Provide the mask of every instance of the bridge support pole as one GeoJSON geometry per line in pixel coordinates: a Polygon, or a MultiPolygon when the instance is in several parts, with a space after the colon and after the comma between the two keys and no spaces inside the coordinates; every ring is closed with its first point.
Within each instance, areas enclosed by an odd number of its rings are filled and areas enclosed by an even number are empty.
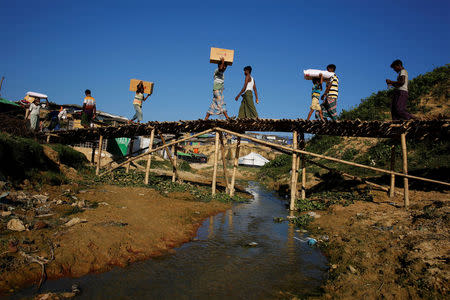
{"type": "MultiPolygon", "coordinates": [[[[301,167],[302,180],[301,189],[301,199],[305,199],[306,197],[306,159],[304,154],[302,154],[300,155],[301,167]]],[[[306,143],[304,137],[304,133],[301,133],[300,136],[300,148],[301,150],[305,150],[306,143]]]]}
{"type": "MultiPolygon", "coordinates": [[[[406,176],[408,173],[407,155],[406,138],[406,134],[402,133],[404,134],[401,134],[401,140],[402,156],[403,168],[403,172],[406,176]]],[[[408,178],[404,176],[404,204],[405,208],[408,208],[409,204],[409,189],[408,178]]]]}
{"type": "MultiPolygon", "coordinates": [[[[298,181],[297,172],[297,153],[293,152],[292,156],[292,160],[291,181],[291,192],[290,205],[290,209],[291,211],[295,210],[295,202],[297,194],[297,179],[298,181]]],[[[293,149],[297,151],[298,145],[298,133],[297,131],[293,131],[293,149]]]]}
{"type": "Polygon", "coordinates": [[[220,143],[221,149],[222,162],[223,166],[223,171],[225,179],[226,187],[226,193],[228,194],[230,189],[229,185],[227,168],[226,166],[225,147],[224,143],[223,134],[222,132],[219,132],[220,143]]]}
{"type": "Polygon", "coordinates": [[[174,166],[173,168],[172,181],[173,182],[177,181],[176,180],[176,172],[177,158],[177,154],[176,145],[172,145],[172,149],[171,150],[173,158],[173,162],[172,162],[174,166]]]}
{"type": "Polygon", "coordinates": [[[237,137],[237,141],[236,145],[235,154],[234,160],[232,177],[231,182],[230,193],[230,197],[233,197],[235,193],[235,181],[238,164],[239,154],[240,150],[240,146],[241,138],[239,137],[237,137]]]}
{"type": "Polygon", "coordinates": [[[213,171],[212,186],[212,195],[214,196],[216,193],[216,189],[217,171],[218,159],[219,141],[219,132],[216,131],[215,136],[215,144],[214,163],[213,171]]]}
{"type": "MultiPolygon", "coordinates": [[[[129,148],[130,157],[132,157],[133,150],[134,146],[134,137],[133,137],[130,139],[129,148]]],[[[129,162],[126,166],[126,172],[128,175],[130,167],[130,163],[129,162]]]]}
{"type": "Polygon", "coordinates": [[[97,162],[96,171],[96,175],[99,175],[100,168],[101,162],[102,147],[103,141],[103,137],[104,136],[100,135],[98,145],[97,162]]]}
{"type": "MultiPolygon", "coordinates": [[[[395,176],[396,175],[392,174],[390,176],[390,182],[389,197],[392,198],[395,196],[395,176]]],[[[391,148],[391,152],[390,169],[391,171],[395,171],[395,161],[396,159],[395,154],[396,156],[395,150],[395,146],[394,144],[391,148]]]]}
{"type": "Polygon", "coordinates": [[[148,150],[150,154],[148,156],[147,160],[145,178],[144,183],[148,185],[149,181],[149,174],[151,165],[151,161],[152,157],[151,151],[153,147],[154,137],[155,133],[155,129],[152,129],[150,137],[149,146],[148,150]]]}

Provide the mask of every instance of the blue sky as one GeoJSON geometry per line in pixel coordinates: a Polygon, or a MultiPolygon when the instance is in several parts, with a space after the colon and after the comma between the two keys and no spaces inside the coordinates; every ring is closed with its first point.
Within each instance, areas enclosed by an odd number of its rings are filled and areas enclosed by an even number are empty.
{"type": "Polygon", "coordinates": [[[331,63],[336,64],[340,83],[338,110],[350,108],[372,93],[385,88],[385,78],[396,78],[389,66],[396,57],[403,60],[411,78],[449,62],[450,1],[288,1],[283,0],[263,1],[124,1],[0,1],[0,76],[6,76],[1,95],[10,100],[20,100],[28,90],[49,94],[50,100],[60,103],[81,103],[85,88],[91,88],[99,109],[131,118],[134,112],[132,105],[133,93],[129,91],[129,78],[136,78],[155,82],[155,92],[144,105],[144,120],[179,120],[203,118],[212,98],[212,76],[215,66],[209,63],[210,46],[235,49],[235,63],[226,71],[225,86],[225,98],[230,116],[237,115],[239,104],[233,100],[243,85],[243,66],[251,65],[262,103],[256,106],[261,118],[306,118],[309,109],[311,82],[303,79],[301,69],[322,68],[331,63]]]}

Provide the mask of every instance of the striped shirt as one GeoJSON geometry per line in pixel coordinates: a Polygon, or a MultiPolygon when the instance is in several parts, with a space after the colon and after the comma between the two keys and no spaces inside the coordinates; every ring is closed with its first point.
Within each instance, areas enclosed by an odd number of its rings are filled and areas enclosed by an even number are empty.
{"type": "Polygon", "coordinates": [[[142,106],[142,102],[144,98],[144,97],[143,93],[136,93],[134,99],[133,104],[137,104],[141,106],[142,106]]]}
{"type": "Polygon", "coordinates": [[[94,98],[90,96],[86,96],[84,99],[83,103],[85,106],[84,110],[87,112],[92,112],[96,105],[95,103],[95,99],[94,98]]]}
{"type": "Polygon", "coordinates": [[[315,98],[319,99],[320,97],[321,89],[322,91],[321,85],[319,82],[318,84],[314,84],[312,90],[312,99],[315,98]]]}
{"type": "Polygon", "coordinates": [[[331,86],[328,93],[327,97],[332,98],[338,98],[338,94],[339,80],[336,74],[334,74],[330,79],[328,84],[331,85],[331,86]]]}

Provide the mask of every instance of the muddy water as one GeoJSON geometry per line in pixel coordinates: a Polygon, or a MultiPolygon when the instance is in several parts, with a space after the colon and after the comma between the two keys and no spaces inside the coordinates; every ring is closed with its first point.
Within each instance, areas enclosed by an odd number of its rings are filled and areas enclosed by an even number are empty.
{"type": "MultiPolygon", "coordinates": [[[[84,299],[245,299],[267,299],[280,297],[282,292],[303,296],[318,294],[326,269],[326,260],[319,251],[303,242],[304,236],[289,223],[273,223],[273,217],[286,216],[287,212],[283,200],[270,191],[255,183],[251,183],[247,189],[255,196],[250,203],[238,205],[227,211],[206,220],[199,230],[195,240],[176,249],[176,253],[162,257],[132,264],[126,268],[116,268],[106,273],[89,275],[76,279],[63,279],[46,282],[43,291],[57,291],[70,290],[72,283],[79,283],[83,293],[77,298],[84,299]],[[252,242],[258,243],[253,247],[246,246],[252,242]]],[[[19,297],[29,293],[25,290],[19,297]]]]}

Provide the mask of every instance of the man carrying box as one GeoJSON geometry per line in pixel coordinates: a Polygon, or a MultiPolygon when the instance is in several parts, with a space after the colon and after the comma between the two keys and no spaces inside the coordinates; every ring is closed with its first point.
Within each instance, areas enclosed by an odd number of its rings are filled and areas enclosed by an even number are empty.
{"type": "Polygon", "coordinates": [[[214,72],[213,96],[212,102],[206,115],[205,120],[209,119],[210,115],[214,114],[217,115],[223,114],[228,121],[230,119],[227,114],[226,105],[224,101],[223,93],[224,87],[224,73],[226,69],[226,65],[223,56],[218,64],[218,68],[214,72]]]}

